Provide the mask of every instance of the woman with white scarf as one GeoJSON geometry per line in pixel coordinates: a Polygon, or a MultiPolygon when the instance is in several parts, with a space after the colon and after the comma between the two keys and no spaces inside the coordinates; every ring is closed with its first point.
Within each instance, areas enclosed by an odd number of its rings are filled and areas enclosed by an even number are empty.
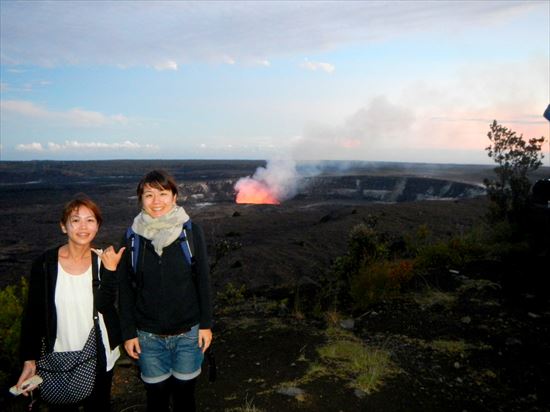
{"type": "Polygon", "coordinates": [[[193,261],[186,260],[180,244],[184,223],[188,228],[189,218],[183,207],[176,205],[178,190],[174,178],[162,170],[154,170],[144,176],[137,186],[137,195],[143,210],[135,217],[131,230],[138,238],[140,246],[136,257],[132,256],[132,246],[127,235],[124,242],[127,248],[118,269],[120,284],[120,313],[122,334],[125,348],[130,357],[137,360],[146,389],[147,399],[147,411],[168,411],[171,397],[173,402],[173,411],[195,411],[195,379],[200,374],[204,353],[212,341],[211,325],[212,321],[208,260],[203,232],[199,225],[193,222],[190,236],[193,244],[193,261]]]}

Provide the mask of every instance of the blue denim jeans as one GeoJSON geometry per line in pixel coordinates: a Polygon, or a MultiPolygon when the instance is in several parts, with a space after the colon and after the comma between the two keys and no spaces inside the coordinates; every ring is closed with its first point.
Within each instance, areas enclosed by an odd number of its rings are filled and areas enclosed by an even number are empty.
{"type": "Polygon", "coordinates": [[[189,380],[198,376],[201,371],[201,365],[204,357],[202,352],[198,345],[198,332],[199,328],[196,324],[190,331],[177,335],[162,336],[147,332],[138,330],[138,336],[141,352],[138,361],[141,372],[142,381],[152,384],[161,382],[172,376],[180,380],[189,380]]]}

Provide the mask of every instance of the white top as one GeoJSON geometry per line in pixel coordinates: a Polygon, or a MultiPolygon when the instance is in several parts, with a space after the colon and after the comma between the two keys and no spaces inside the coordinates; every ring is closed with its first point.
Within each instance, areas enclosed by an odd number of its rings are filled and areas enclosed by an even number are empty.
{"type": "MultiPolygon", "coordinates": [[[[92,270],[91,266],[82,274],[74,275],[65,271],[59,262],[58,265],[58,274],[55,293],[55,300],[57,319],[57,331],[54,352],[82,350],[93,326],[93,303],[92,270]]],[[[99,324],[106,353],[107,366],[106,371],[112,369],[120,354],[118,346],[111,352],[107,331],[102,314],[98,312],[99,324]]]]}

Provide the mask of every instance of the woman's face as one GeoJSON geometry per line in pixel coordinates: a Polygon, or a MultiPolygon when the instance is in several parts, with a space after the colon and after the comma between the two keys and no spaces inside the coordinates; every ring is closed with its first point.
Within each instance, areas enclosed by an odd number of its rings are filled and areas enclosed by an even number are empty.
{"type": "Polygon", "coordinates": [[[97,220],[93,212],[87,206],[80,206],[79,208],[72,211],[65,223],[61,224],[62,231],[67,234],[69,241],[81,245],[85,245],[90,244],[95,237],[99,229],[97,220]]]}
{"type": "Polygon", "coordinates": [[[170,212],[176,203],[177,194],[173,194],[171,190],[155,188],[149,185],[145,185],[142,197],[141,199],[143,210],[153,218],[158,218],[170,212]]]}

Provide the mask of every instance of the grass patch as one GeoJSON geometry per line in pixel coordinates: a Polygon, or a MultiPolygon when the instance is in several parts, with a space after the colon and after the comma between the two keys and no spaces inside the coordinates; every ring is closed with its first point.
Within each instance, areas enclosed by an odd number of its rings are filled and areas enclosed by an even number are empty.
{"type": "Polygon", "coordinates": [[[456,304],[457,298],[455,294],[449,292],[445,292],[435,289],[430,288],[420,293],[414,294],[414,300],[420,307],[424,309],[429,308],[435,306],[442,306],[446,308],[450,308],[456,304]]]}
{"type": "Polygon", "coordinates": [[[427,344],[427,346],[436,351],[449,353],[454,354],[465,354],[468,352],[478,350],[492,350],[493,348],[489,345],[482,343],[468,343],[462,340],[435,340],[427,344]]]}
{"type": "Polygon", "coordinates": [[[245,399],[245,402],[243,406],[234,408],[226,409],[223,410],[226,412],[264,412],[263,410],[258,408],[253,404],[252,400],[245,399]]]}
{"type": "Polygon", "coordinates": [[[437,339],[432,341],[428,341],[417,338],[412,338],[404,335],[396,336],[401,344],[413,345],[423,350],[428,349],[450,355],[467,355],[468,352],[478,350],[492,350],[493,348],[489,345],[482,343],[469,343],[463,340],[455,340],[437,339]]]}
{"type": "Polygon", "coordinates": [[[435,340],[428,344],[433,349],[437,351],[442,352],[457,354],[462,354],[466,352],[471,349],[471,345],[467,344],[464,340],[435,340]]]}
{"type": "Polygon", "coordinates": [[[481,291],[489,289],[494,290],[499,290],[502,288],[499,284],[486,279],[468,279],[458,288],[458,292],[461,293],[466,292],[472,290],[481,291]]]}
{"type": "Polygon", "coordinates": [[[336,378],[347,383],[349,387],[356,388],[368,394],[375,392],[383,385],[385,379],[398,373],[399,369],[391,359],[389,352],[383,349],[366,345],[358,338],[351,333],[335,326],[329,326],[325,333],[327,343],[317,348],[318,360],[310,363],[306,373],[297,379],[279,384],[278,388],[291,387],[298,387],[319,379],[328,378],[336,378]]]}
{"type": "Polygon", "coordinates": [[[311,365],[306,375],[307,381],[328,376],[335,376],[348,382],[350,387],[357,388],[368,394],[373,393],[381,387],[386,378],[397,373],[398,369],[392,361],[389,352],[383,349],[367,346],[350,332],[334,327],[329,327],[326,333],[328,340],[326,344],[317,349],[321,361],[311,365]]]}
{"type": "Polygon", "coordinates": [[[306,374],[307,379],[305,380],[310,381],[323,377],[328,376],[331,374],[327,366],[317,362],[315,362],[310,365],[306,374]]]}
{"type": "Polygon", "coordinates": [[[351,381],[350,386],[357,388],[369,394],[377,390],[382,384],[384,379],[395,371],[393,364],[387,351],[376,348],[371,348],[354,339],[352,340],[342,340],[329,343],[317,350],[323,362],[328,365],[331,370],[337,371],[337,374],[351,381]]]}
{"type": "Polygon", "coordinates": [[[232,327],[235,328],[246,330],[252,328],[256,328],[260,325],[260,321],[258,319],[251,317],[246,317],[244,316],[238,319],[237,319],[232,322],[232,327]]]}

